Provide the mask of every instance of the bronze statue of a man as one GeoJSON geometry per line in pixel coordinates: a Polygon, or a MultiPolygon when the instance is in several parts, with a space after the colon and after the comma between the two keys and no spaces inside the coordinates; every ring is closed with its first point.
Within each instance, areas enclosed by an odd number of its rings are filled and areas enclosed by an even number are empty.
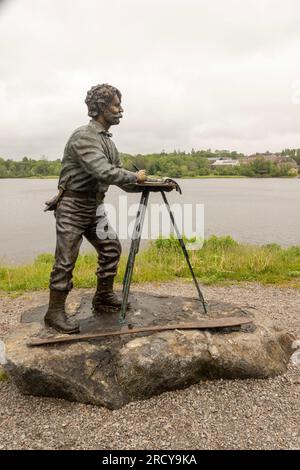
{"type": "Polygon", "coordinates": [[[143,183],[146,179],[146,173],[143,169],[136,173],[128,171],[122,168],[118,152],[108,131],[111,126],[119,124],[123,111],[121,104],[121,94],[119,90],[107,84],[102,84],[92,87],[88,92],[85,102],[88,108],[88,115],[92,118],[90,122],[74,131],[66,145],[62,162],[62,167],[59,179],[59,198],[55,208],[57,241],[56,245],[55,260],[50,279],[50,297],[48,310],[44,318],[45,324],[52,327],[61,332],[70,334],[79,332],[79,324],[67,317],[65,310],[65,304],[67,296],[73,286],[72,281],[72,275],[78,255],[83,236],[93,245],[98,254],[97,287],[93,300],[93,307],[95,311],[99,311],[103,305],[117,307],[121,305],[122,299],[113,292],[113,284],[121,253],[121,246],[118,238],[109,225],[103,207],[103,200],[110,184],[116,185],[127,191],[137,191],[133,183],[143,183]],[[105,237],[99,235],[97,228],[100,222],[105,231],[109,229],[109,236],[105,237]]]}

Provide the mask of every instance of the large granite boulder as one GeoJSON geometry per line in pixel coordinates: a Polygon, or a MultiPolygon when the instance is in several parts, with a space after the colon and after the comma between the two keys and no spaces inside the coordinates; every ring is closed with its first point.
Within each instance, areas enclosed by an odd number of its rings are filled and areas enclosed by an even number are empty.
{"type": "MultiPolygon", "coordinates": [[[[247,310],[219,302],[208,302],[208,318],[215,318],[229,316],[251,316],[253,323],[239,327],[224,328],[220,330],[178,330],[103,338],[30,348],[27,343],[31,340],[41,337],[46,337],[54,333],[45,328],[42,319],[45,313],[47,305],[23,313],[22,324],[5,338],[6,352],[6,363],[4,367],[22,393],[27,394],[64,398],[69,400],[100,405],[113,409],[118,408],[131,401],[147,398],[165,391],[187,387],[204,379],[216,379],[221,378],[236,379],[253,378],[262,379],[282,374],[286,369],[291,353],[292,337],[288,334],[274,329],[271,324],[261,320],[254,309],[247,310]]],[[[205,318],[198,300],[178,297],[165,297],[136,293],[131,295],[131,309],[128,313],[128,321],[136,327],[181,322],[190,322],[205,318]]],[[[118,312],[105,311],[100,318],[94,318],[91,313],[91,295],[83,297],[77,314],[81,321],[81,332],[93,331],[100,328],[104,330],[118,329],[118,312]]]]}

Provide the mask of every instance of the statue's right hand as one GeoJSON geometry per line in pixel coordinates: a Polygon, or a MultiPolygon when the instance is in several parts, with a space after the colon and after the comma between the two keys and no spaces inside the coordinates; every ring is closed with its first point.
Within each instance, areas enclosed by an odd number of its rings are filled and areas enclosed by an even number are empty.
{"type": "Polygon", "coordinates": [[[147,179],[147,177],[146,170],[139,170],[136,174],[137,178],[137,182],[140,183],[144,183],[147,179]]]}

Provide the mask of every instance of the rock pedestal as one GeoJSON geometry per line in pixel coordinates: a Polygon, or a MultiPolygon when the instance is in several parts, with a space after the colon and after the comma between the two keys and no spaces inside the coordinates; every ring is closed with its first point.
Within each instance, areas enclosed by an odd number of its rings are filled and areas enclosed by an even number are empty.
{"type": "MultiPolygon", "coordinates": [[[[69,400],[105,406],[111,409],[119,408],[131,401],[145,399],[165,391],[185,388],[202,380],[223,378],[234,379],[256,378],[261,379],[284,373],[290,356],[292,339],[289,334],[277,331],[270,325],[260,321],[254,309],[244,309],[220,302],[208,302],[208,317],[204,315],[201,304],[195,299],[167,296],[163,297],[134,292],[130,297],[131,307],[126,318],[134,327],[196,321],[207,318],[242,316],[250,316],[254,320],[252,324],[219,330],[179,330],[100,338],[92,340],[30,348],[26,345],[30,340],[53,334],[53,330],[46,330],[42,320],[48,305],[25,312],[22,317],[22,324],[5,338],[6,352],[6,363],[4,367],[22,393],[26,394],[64,398],[69,400]]],[[[98,318],[93,317],[91,310],[91,295],[86,295],[82,299],[77,315],[81,323],[81,332],[118,329],[118,311],[107,310],[98,318]]]]}

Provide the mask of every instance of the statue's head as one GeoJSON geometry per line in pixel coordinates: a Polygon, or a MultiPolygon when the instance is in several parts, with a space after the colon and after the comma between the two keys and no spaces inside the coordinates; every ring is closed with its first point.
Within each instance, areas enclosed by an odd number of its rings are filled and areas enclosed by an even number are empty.
{"type": "Polygon", "coordinates": [[[87,93],[85,101],[88,108],[88,115],[93,118],[98,120],[100,118],[105,120],[110,125],[119,124],[120,118],[122,118],[122,114],[123,110],[121,106],[121,92],[116,88],[110,85],[106,84],[100,84],[92,87],[87,93]]]}

